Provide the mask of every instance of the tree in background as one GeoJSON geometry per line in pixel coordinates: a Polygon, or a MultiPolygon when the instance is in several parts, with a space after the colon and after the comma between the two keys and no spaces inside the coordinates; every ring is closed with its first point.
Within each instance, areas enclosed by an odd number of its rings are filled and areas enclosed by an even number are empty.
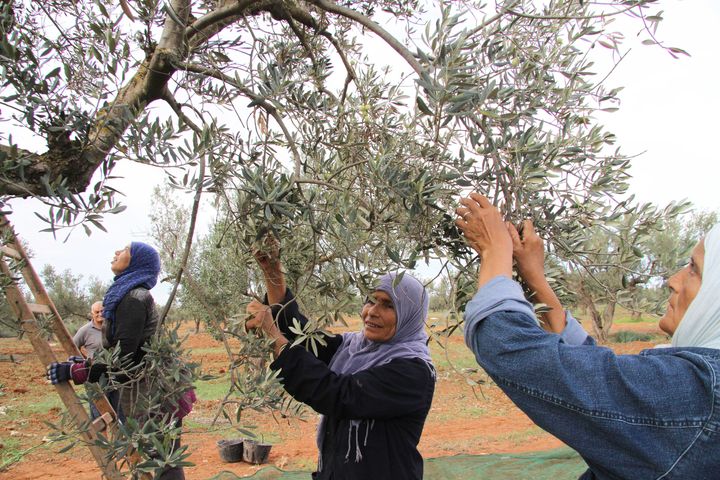
{"type": "Polygon", "coordinates": [[[668,298],[663,284],[667,278],[687,263],[691,250],[704,233],[717,222],[717,214],[713,212],[700,212],[689,210],[690,204],[685,203],[671,206],[660,212],[648,204],[603,226],[594,226],[583,251],[577,253],[583,257],[583,263],[567,263],[554,273],[560,275],[569,270],[571,294],[568,298],[568,304],[574,304],[587,312],[591,318],[595,334],[602,342],[607,340],[617,306],[621,306],[630,311],[632,319],[639,320],[642,313],[661,314],[666,307],[668,298]]]}
{"type": "Polygon", "coordinates": [[[442,275],[430,283],[426,284],[426,288],[429,296],[429,307],[431,311],[438,312],[443,312],[449,310],[452,306],[452,300],[453,294],[451,281],[449,277],[445,275],[442,275]]]}
{"type": "Polygon", "coordinates": [[[86,322],[90,320],[90,312],[92,303],[102,300],[109,285],[104,283],[95,277],[91,277],[88,282],[83,282],[83,275],[74,275],[68,268],[61,273],[56,272],[53,266],[48,264],[43,267],[40,273],[44,286],[62,319],[73,331],[86,322]]]}
{"type": "Polygon", "coordinates": [[[667,292],[665,285],[666,279],[688,263],[692,249],[696,244],[718,221],[718,212],[693,210],[677,217],[667,218],[663,217],[661,227],[658,232],[646,240],[646,252],[645,261],[651,271],[657,272],[656,277],[647,282],[637,293],[636,298],[641,307],[632,309],[635,318],[639,317],[635,312],[646,312],[661,315],[667,306],[667,292]]]}
{"type": "Polygon", "coordinates": [[[89,320],[89,314],[92,301],[84,287],[81,285],[82,275],[73,275],[69,269],[67,269],[60,273],[56,272],[52,265],[45,265],[40,272],[44,285],[58,312],[65,322],[77,325],[89,320]]]}
{"type": "Polygon", "coordinates": [[[111,284],[103,282],[99,279],[97,277],[91,276],[86,283],[86,287],[87,295],[91,305],[97,301],[102,301],[108,288],[111,284]]]}

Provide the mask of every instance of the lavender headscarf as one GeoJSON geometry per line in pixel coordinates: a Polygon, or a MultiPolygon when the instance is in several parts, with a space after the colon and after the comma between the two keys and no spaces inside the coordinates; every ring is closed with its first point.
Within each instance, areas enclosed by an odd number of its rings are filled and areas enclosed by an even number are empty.
{"type": "Polygon", "coordinates": [[[420,358],[431,366],[432,362],[427,344],[428,337],[425,331],[425,321],[428,313],[429,299],[424,287],[419,281],[407,273],[394,285],[397,274],[392,273],[382,276],[375,290],[383,291],[390,296],[396,313],[397,323],[395,335],[387,342],[374,342],[366,338],[362,331],[343,334],[343,341],[341,346],[333,357],[329,365],[332,371],[339,374],[350,374],[376,366],[384,365],[397,358],[420,358]]]}
{"type": "MultiPolygon", "coordinates": [[[[434,369],[427,344],[428,337],[424,329],[429,307],[429,299],[423,284],[410,275],[405,274],[397,281],[398,274],[391,273],[381,277],[375,291],[383,291],[389,295],[395,310],[397,322],[395,335],[387,342],[376,342],[366,339],[362,331],[343,334],[343,342],[329,364],[330,369],[337,374],[352,374],[372,367],[384,365],[395,359],[402,358],[418,358],[425,361],[434,377],[434,369]]],[[[359,420],[351,419],[348,431],[348,449],[344,459],[349,460],[351,449],[351,435],[355,432],[355,462],[362,461],[362,455],[359,435],[362,423],[366,423],[363,446],[367,445],[368,436],[375,420],[359,420]]],[[[322,414],[317,433],[317,442],[319,450],[318,471],[322,471],[322,462],[323,440],[327,419],[322,414]]]]}

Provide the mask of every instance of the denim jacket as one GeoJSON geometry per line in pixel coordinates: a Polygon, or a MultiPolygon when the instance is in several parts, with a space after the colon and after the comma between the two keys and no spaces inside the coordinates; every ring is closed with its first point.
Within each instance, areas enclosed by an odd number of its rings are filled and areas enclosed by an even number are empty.
{"type": "Polygon", "coordinates": [[[465,337],[478,362],[515,404],[538,425],[576,450],[590,467],[580,479],[680,479],[687,480],[720,479],[720,388],[717,381],[720,370],[720,350],[701,348],[667,348],[646,350],[637,355],[617,355],[608,348],[596,345],[571,318],[563,335],[547,333],[539,327],[531,305],[525,300],[518,283],[500,275],[484,285],[467,305],[465,313],[465,337]]]}

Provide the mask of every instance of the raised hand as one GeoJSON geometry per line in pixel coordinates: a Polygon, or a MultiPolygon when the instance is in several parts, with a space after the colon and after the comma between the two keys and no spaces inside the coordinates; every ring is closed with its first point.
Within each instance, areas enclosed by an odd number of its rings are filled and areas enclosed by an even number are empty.
{"type": "Polygon", "coordinates": [[[280,244],[277,238],[271,233],[267,233],[263,240],[253,252],[256,260],[263,272],[268,298],[269,304],[277,304],[282,303],[286,293],[286,283],[280,259],[280,244]]]}
{"type": "Polygon", "coordinates": [[[545,276],[544,261],[545,257],[543,240],[537,234],[531,220],[525,220],[523,224],[522,237],[511,223],[507,223],[507,228],[513,244],[513,255],[516,261],[518,272],[529,288],[534,293],[533,302],[545,304],[549,310],[541,314],[543,329],[560,334],[565,328],[566,323],[564,310],[558,298],[550,286],[545,276]]]}
{"type": "Polygon", "coordinates": [[[271,330],[274,324],[270,307],[256,300],[252,300],[246,309],[248,314],[252,315],[252,317],[248,319],[245,325],[247,329],[260,329],[266,333],[271,330]]]}
{"type": "Polygon", "coordinates": [[[275,323],[272,314],[270,307],[261,303],[256,300],[252,300],[248,305],[246,311],[253,316],[246,322],[246,328],[261,329],[265,335],[273,340],[273,349],[275,357],[279,355],[284,347],[289,343],[275,323]]]}
{"type": "Polygon", "coordinates": [[[523,224],[522,237],[518,232],[516,228],[508,222],[506,225],[512,241],[513,249],[513,257],[515,258],[519,274],[527,283],[531,284],[537,281],[544,279],[544,261],[545,257],[543,240],[537,234],[531,220],[525,220],[523,224]]]}
{"type": "Polygon", "coordinates": [[[280,257],[280,244],[276,237],[271,233],[267,233],[261,241],[253,251],[253,254],[257,262],[263,271],[268,272],[268,271],[273,272],[277,270],[279,271],[281,266],[280,257]]]}
{"type": "Polygon", "coordinates": [[[459,217],[455,223],[462,231],[469,245],[478,252],[482,260],[478,281],[480,287],[496,276],[501,275],[512,277],[512,256],[513,250],[512,241],[499,211],[491,204],[487,198],[477,193],[471,193],[469,196],[460,200],[461,206],[455,210],[459,217]]]}

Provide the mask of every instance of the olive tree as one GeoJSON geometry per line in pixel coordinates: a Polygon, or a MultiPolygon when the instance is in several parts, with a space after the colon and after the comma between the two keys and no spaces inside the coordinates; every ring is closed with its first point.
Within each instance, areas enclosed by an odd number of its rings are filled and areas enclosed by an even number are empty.
{"type": "MultiPolygon", "coordinates": [[[[644,204],[604,223],[592,226],[582,250],[575,252],[580,261],[566,263],[571,287],[576,296],[576,304],[588,311],[597,340],[606,342],[614,321],[616,308],[619,304],[632,312],[648,312],[653,309],[642,292],[643,287],[648,286],[657,278],[667,276],[668,270],[663,262],[658,262],[652,247],[662,235],[666,222],[672,222],[689,206],[685,203],[670,205],[659,213],[653,205],[644,204]]],[[[675,243],[676,247],[685,248],[675,243]]]]}
{"type": "Polygon", "coordinates": [[[92,302],[87,293],[81,284],[82,276],[78,275],[73,275],[69,269],[62,272],[56,272],[52,265],[47,264],[42,268],[41,275],[46,289],[51,297],[61,317],[66,321],[80,320],[85,321],[89,320],[90,308],[92,302]]]}
{"type": "MultiPolygon", "coordinates": [[[[622,154],[613,135],[596,122],[596,111],[617,109],[619,88],[605,84],[607,71],[598,71],[594,58],[601,49],[611,58],[621,58],[623,35],[610,23],[618,16],[632,16],[647,43],[657,44],[654,30],[662,18],[655,8],[656,0],[610,0],[606,2],[509,0],[488,3],[403,0],[220,0],[20,1],[0,0],[0,98],[5,128],[0,138],[0,194],[2,198],[41,197],[49,209],[38,213],[53,230],[67,226],[102,227],[102,213],[122,211],[112,186],[113,168],[120,162],[141,162],[164,168],[173,186],[195,192],[195,202],[188,219],[187,237],[172,275],[179,286],[191,260],[191,245],[200,195],[211,196],[220,214],[215,245],[231,238],[237,272],[253,268],[252,253],[269,233],[279,238],[288,278],[301,301],[314,302],[312,328],[320,328],[350,306],[384,270],[412,269],[421,262],[439,258],[454,281],[456,313],[473,290],[477,259],[460,238],[451,213],[458,195],[474,189],[490,197],[513,222],[531,216],[558,256],[576,262],[592,227],[633,208],[622,197],[627,188],[629,159],[622,154]]],[[[674,56],[683,50],[658,45],[674,56]]]]}

